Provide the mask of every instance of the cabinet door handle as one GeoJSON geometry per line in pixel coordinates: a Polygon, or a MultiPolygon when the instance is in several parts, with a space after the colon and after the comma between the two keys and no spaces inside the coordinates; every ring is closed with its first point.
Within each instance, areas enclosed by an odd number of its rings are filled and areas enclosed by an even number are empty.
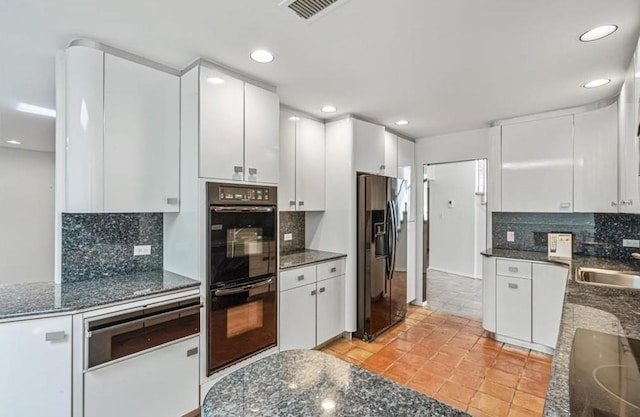
{"type": "Polygon", "coordinates": [[[299,281],[303,281],[304,279],[304,275],[301,275],[297,277],[298,282],[299,281]]]}
{"type": "Polygon", "coordinates": [[[621,203],[623,205],[631,205],[633,204],[633,200],[622,200],[621,203]]]}
{"type": "Polygon", "coordinates": [[[337,269],[336,267],[332,267],[330,270],[331,273],[334,273],[338,270],[337,269]]]}
{"type": "Polygon", "coordinates": [[[508,286],[511,289],[516,289],[518,288],[518,284],[513,283],[509,283],[508,286]]]}
{"type": "Polygon", "coordinates": [[[613,207],[617,207],[619,204],[617,202],[613,201],[611,203],[612,208],[613,207]]]}
{"type": "Polygon", "coordinates": [[[189,357],[197,354],[198,352],[198,347],[194,347],[196,348],[189,349],[187,352],[187,357],[189,357]]]}
{"type": "Polygon", "coordinates": [[[514,273],[519,271],[519,268],[515,267],[508,267],[509,272],[514,272],[514,273]]]}
{"type": "Polygon", "coordinates": [[[234,172],[237,173],[243,173],[244,169],[243,166],[234,166],[234,172]]]}
{"type": "Polygon", "coordinates": [[[386,165],[382,164],[384,165],[380,165],[380,171],[382,171],[382,172],[386,169],[386,165]]]}
{"type": "Polygon", "coordinates": [[[564,203],[560,203],[560,208],[563,209],[567,209],[571,207],[571,203],[566,202],[564,203]]]}
{"type": "Polygon", "coordinates": [[[298,204],[300,206],[304,206],[304,201],[299,201],[298,204]]]}
{"type": "Polygon", "coordinates": [[[289,204],[290,206],[294,206],[295,207],[296,202],[294,201],[290,201],[289,204]]]}
{"type": "Polygon", "coordinates": [[[167,204],[173,205],[178,204],[179,200],[178,198],[172,197],[166,199],[167,204]]]}
{"type": "Polygon", "coordinates": [[[316,290],[312,290],[311,292],[311,296],[315,296],[317,293],[317,291],[316,290]]]}
{"type": "Polygon", "coordinates": [[[65,340],[67,334],[63,331],[56,331],[54,332],[49,332],[45,333],[45,341],[50,342],[60,341],[65,340]]]}
{"type": "Polygon", "coordinates": [[[325,287],[321,287],[319,290],[320,293],[323,293],[327,290],[326,289],[325,287]]]}
{"type": "Polygon", "coordinates": [[[249,168],[249,176],[250,174],[252,176],[257,175],[258,171],[256,168],[249,168]]]}

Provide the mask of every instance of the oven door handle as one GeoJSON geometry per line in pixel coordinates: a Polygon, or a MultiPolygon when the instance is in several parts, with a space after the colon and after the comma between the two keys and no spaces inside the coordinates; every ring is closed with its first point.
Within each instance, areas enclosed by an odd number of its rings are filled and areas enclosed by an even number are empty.
{"type": "Polygon", "coordinates": [[[227,207],[212,207],[211,209],[215,212],[271,212],[275,211],[273,207],[254,207],[232,206],[227,207]]]}
{"type": "Polygon", "coordinates": [[[261,287],[268,285],[272,283],[274,279],[273,277],[268,279],[254,284],[246,285],[240,287],[225,289],[216,290],[214,293],[215,296],[222,296],[235,294],[245,292],[249,290],[261,287]]]}

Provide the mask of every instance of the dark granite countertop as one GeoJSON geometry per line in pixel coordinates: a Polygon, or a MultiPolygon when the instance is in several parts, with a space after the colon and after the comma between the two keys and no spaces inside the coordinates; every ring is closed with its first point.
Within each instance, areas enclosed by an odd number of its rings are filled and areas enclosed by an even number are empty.
{"type": "Polygon", "coordinates": [[[280,254],[280,269],[286,269],[298,267],[309,264],[327,261],[348,256],[345,254],[306,249],[305,250],[299,251],[287,252],[280,254]]]}
{"type": "Polygon", "coordinates": [[[202,412],[202,417],[303,416],[365,417],[414,416],[469,416],[467,414],[394,382],[319,351],[295,350],[272,355],[231,373],[224,377],[211,388],[205,397],[202,412]]]}
{"type": "Polygon", "coordinates": [[[6,284],[0,285],[0,319],[6,319],[27,316],[78,311],[99,307],[123,301],[129,301],[168,292],[190,288],[197,288],[201,282],[166,271],[155,271],[107,278],[103,278],[59,284],[51,282],[39,282],[19,284],[6,284]]]}
{"type": "Polygon", "coordinates": [[[570,278],[567,283],[559,336],[554,354],[550,381],[545,403],[544,417],[570,416],[569,391],[569,365],[572,345],[576,329],[581,328],[640,339],[640,290],[636,289],[613,288],[579,283],[574,280],[576,268],[583,267],[620,270],[640,273],[640,262],[632,259],[624,260],[584,256],[575,256],[570,260],[549,259],[546,253],[537,252],[488,249],[482,255],[506,258],[558,263],[568,265],[570,270],[570,278]]]}

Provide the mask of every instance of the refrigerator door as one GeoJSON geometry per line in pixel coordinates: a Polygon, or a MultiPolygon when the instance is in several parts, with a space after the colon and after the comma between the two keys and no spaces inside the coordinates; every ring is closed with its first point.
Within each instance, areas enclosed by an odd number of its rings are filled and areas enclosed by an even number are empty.
{"type": "Polygon", "coordinates": [[[405,195],[407,185],[406,181],[398,179],[388,179],[388,186],[387,216],[388,220],[389,252],[388,256],[390,267],[388,271],[390,292],[390,319],[391,323],[395,323],[401,320],[406,316],[407,306],[406,298],[407,284],[407,255],[408,233],[408,212],[404,210],[403,197],[405,195]]]}

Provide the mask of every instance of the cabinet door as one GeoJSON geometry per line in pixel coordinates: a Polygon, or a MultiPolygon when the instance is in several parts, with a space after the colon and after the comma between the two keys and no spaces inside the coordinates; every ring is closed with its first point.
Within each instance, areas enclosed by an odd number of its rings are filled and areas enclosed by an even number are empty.
{"type": "Polygon", "coordinates": [[[170,212],[179,210],[179,200],[180,95],[180,82],[179,77],[105,53],[104,84],[104,212],[170,212]]]}
{"type": "Polygon", "coordinates": [[[384,175],[386,176],[395,178],[398,177],[398,137],[390,132],[385,131],[385,164],[384,175]]]}
{"type": "Polygon", "coordinates": [[[502,210],[510,212],[571,212],[573,207],[573,116],[555,118],[502,126],[502,210]]]}
{"type": "Polygon", "coordinates": [[[245,83],[245,142],[244,146],[245,158],[245,181],[277,184],[279,176],[279,99],[276,93],[245,83]]]}
{"type": "Polygon", "coordinates": [[[94,370],[84,373],[84,417],[143,416],[171,417],[182,416],[198,408],[199,404],[199,357],[197,349],[199,348],[199,337],[195,337],[167,346],[94,370]]]}
{"type": "Polygon", "coordinates": [[[574,211],[591,213],[596,212],[610,212],[617,213],[619,204],[618,191],[618,117],[617,104],[605,108],[574,115],[574,211]]]}
{"type": "Polygon", "coordinates": [[[231,77],[223,72],[200,66],[200,114],[199,177],[240,181],[244,180],[244,82],[231,77]]]}
{"type": "Polygon", "coordinates": [[[339,335],[344,331],[345,316],[345,302],[344,275],[317,282],[318,293],[317,300],[317,334],[316,343],[319,345],[339,335]]]}
{"type": "Polygon", "coordinates": [[[483,275],[482,279],[483,287],[483,300],[482,305],[483,309],[482,322],[484,329],[491,332],[496,332],[496,259],[492,257],[483,257],[483,275]]]}
{"type": "Polygon", "coordinates": [[[355,161],[356,171],[366,173],[379,174],[384,175],[385,155],[385,132],[384,127],[360,120],[354,119],[355,147],[355,161]]]}
{"type": "Polygon", "coordinates": [[[555,349],[559,331],[562,314],[563,304],[568,275],[568,271],[566,267],[551,265],[533,264],[532,293],[532,341],[555,349]]]}
{"type": "Polygon", "coordinates": [[[625,80],[618,99],[619,119],[620,161],[620,196],[621,202],[620,211],[626,213],[640,213],[640,159],[637,134],[638,132],[638,104],[635,97],[635,84],[639,81],[634,77],[633,64],[628,70],[625,76],[625,80]]]}
{"type": "Polygon", "coordinates": [[[297,204],[298,210],[311,211],[323,211],[325,208],[325,145],[324,124],[310,119],[300,118],[296,124],[296,188],[297,204]]]}
{"type": "Polygon", "coordinates": [[[415,180],[416,172],[414,165],[415,143],[405,139],[398,138],[398,177],[405,180],[408,191],[408,211],[409,221],[415,221],[416,217],[416,210],[415,206],[416,196],[416,188],[415,184],[417,184],[415,180]]]}
{"type": "Polygon", "coordinates": [[[281,351],[295,349],[313,349],[316,345],[316,283],[280,292],[280,336],[279,343],[281,351]]]}
{"type": "Polygon", "coordinates": [[[279,167],[280,171],[278,189],[278,207],[279,211],[296,211],[296,125],[298,117],[292,112],[282,110],[280,113],[280,124],[279,135],[280,139],[279,148],[280,157],[279,158],[279,167]]]}
{"type": "Polygon", "coordinates": [[[0,324],[0,368],[4,374],[0,381],[0,416],[71,416],[71,357],[72,353],[71,338],[72,316],[66,316],[43,319],[29,320],[0,324]]]}
{"type": "Polygon", "coordinates": [[[531,341],[531,280],[527,279],[501,276],[498,274],[496,282],[497,286],[496,291],[496,333],[505,336],[529,342],[531,341]]]}

